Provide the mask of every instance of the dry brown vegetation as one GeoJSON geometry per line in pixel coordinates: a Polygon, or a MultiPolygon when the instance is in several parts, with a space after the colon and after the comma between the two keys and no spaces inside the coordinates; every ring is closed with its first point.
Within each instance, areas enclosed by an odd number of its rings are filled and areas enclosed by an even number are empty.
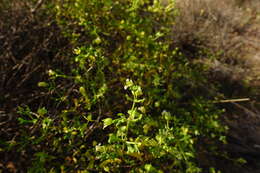
{"type": "Polygon", "coordinates": [[[182,48],[193,56],[198,56],[194,51],[205,48],[210,50],[219,55],[218,60],[213,62],[204,58],[203,61],[209,64],[213,72],[218,73],[223,73],[223,75],[228,75],[230,79],[238,80],[245,79],[251,82],[258,80],[256,75],[259,74],[259,64],[260,60],[259,53],[260,42],[259,40],[260,36],[259,29],[260,24],[259,15],[259,10],[260,2],[256,0],[246,1],[241,1],[235,0],[231,1],[225,0],[216,1],[210,0],[185,0],[183,1],[177,1],[177,5],[180,9],[180,14],[177,18],[176,25],[172,32],[179,38],[176,41],[178,45],[182,45],[182,48]]]}
{"type": "Polygon", "coordinates": [[[1,62],[0,67],[0,93],[1,91],[0,101],[1,109],[11,111],[18,105],[23,104],[30,104],[37,100],[41,99],[45,96],[38,90],[37,83],[47,78],[46,73],[48,69],[57,67],[64,68],[63,51],[64,50],[69,47],[68,43],[61,33],[59,28],[56,23],[53,22],[53,18],[46,13],[46,8],[38,9],[37,13],[33,13],[31,9],[35,8],[36,4],[27,4],[26,1],[12,1],[8,3],[0,2],[0,8],[1,12],[0,21],[0,44],[1,42],[0,51],[1,52],[0,59],[1,62]],[[8,5],[10,7],[3,7],[8,5]]]}
{"type": "MultiPolygon", "coordinates": [[[[195,59],[209,66],[209,76],[213,82],[221,83],[226,98],[250,98],[250,101],[239,103],[231,102],[220,105],[227,110],[223,121],[229,126],[229,143],[226,147],[228,151],[232,153],[236,156],[242,156],[248,160],[248,165],[243,169],[237,170],[231,166],[227,172],[255,172],[259,171],[259,141],[260,135],[259,131],[260,119],[260,106],[259,102],[260,84],[260,8],[260,1],[256,0],[222,0],[218,1],[210,0],[178,0],[177,5],[180,10],[173,33],[177,36],[176,44],[181,46],[184,52],[195,59]],[[197,51],[203,49],[210,49],[218,58],[213,60],[209,59],[204,55],[197,51]]],[[[227,163],[219,160],[220,167],[230,167],[227,163]]]]}

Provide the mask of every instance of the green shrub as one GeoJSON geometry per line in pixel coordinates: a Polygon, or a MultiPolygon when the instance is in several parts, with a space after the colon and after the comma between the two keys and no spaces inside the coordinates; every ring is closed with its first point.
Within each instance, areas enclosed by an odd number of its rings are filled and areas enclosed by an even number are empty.
{"type": "Polygon", "coordinates": [[[67,172],[71,171],[122,172],[188,172],[193,173],[202,171],[196,161],[198,144],[203,145],[205,151],[214,149],[214,141],[224,141],[223,134],[225,130],[218,120],[221,111],[216,109],[212,102],[213,98],[204,88],[214,89],[204,76],[204,66],[191,62],[172,44],[175,34],[170,32],[178,12],[174,7],[174,2],[170,2],[167,6],[160,1],[140,0],[79,0],[71,1],[65,0],[62,4],[56,3],[56,19],[64,33],[75,47],[73,56],[70,60],[71,68],[63,71],[56,69],[49,69],[50,80],[40,82],[37,86],[46,88],[46,92],[54,92],[57,110],[48,112],[48,109],[40,107],[36,113],[27,108],[20,108],[19,112],[21,116],[19,122],[31,127],[30,130],[23,130],[23,135],[15,145],[21,150],[31,151],[34,155],[30,172],[67,172]],[[61,83],[69,86],[60,86],[61,83]]]}

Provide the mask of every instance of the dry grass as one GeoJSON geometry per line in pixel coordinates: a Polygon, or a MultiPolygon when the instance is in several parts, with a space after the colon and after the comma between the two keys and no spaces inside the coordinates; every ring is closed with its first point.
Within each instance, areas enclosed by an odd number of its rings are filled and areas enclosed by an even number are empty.
{"type": "MultiPolygon", "coordinates": [[[[259,160],[255,157],[260,151],[256,146],[260,146],[260,136],[259,132],[260,116],[260,31],[260,0],[221,0],[217,1],[211,0],[177,0],[177,6],[180,10],[180,14],[177,18],[176,24],[173,30],[175,44],[181,48],[186,55],[197,61],[202,62],[210,67],[209,74],[209,78],[211,82],[215,82],[222,90],[225,99],[238,98],[250,98],[250,101],[239,103],[222,103],[218,106],[227,109],[222,121],[230,128],[228,135],[228,140],[229,144],[225,147],[226,151],[235,157],[243,157],[249,162],[243,169],[224,162],[215,158],[217,167],[223,169],[222,172],[230,172],[231,169],[235,172],[259,172],[259,160]],[[217,59],[211,60],[207,54],[218,55],[217,59]],[[204,50],[204,53],[199,52],[199,50],[204,50]],[[205,53],[205,51],[213,51],[205,53]]],[[[213,159],[210,157],[205,158],[201,161],[213,159]]]]}
{"type": "Polygon", "coordinates": [[[180,10],[180,14],[177,18],[176,25],[173,29],[175,36],[176,44],[181,45],[184,52],[191,56],[199,56],[196,51],[202,49],[213,50],[214,53],[219,54],[219,58],[213,62],[211,60],[203,58],[203,61],[210,65],[213,73],[220,73],[225,76],[228,75],[231,80],[239,80],[244,79],[256,84],[259,78],[257,78],[260,73],[260,56],[259,52],[260,42],[260,23],[259,8],[255,8],[260,6],[260,1],[254,0],[243,1],[241,0],[221,0],[217,1],[211,0],[177,0],[177,6],[180,10]]]}

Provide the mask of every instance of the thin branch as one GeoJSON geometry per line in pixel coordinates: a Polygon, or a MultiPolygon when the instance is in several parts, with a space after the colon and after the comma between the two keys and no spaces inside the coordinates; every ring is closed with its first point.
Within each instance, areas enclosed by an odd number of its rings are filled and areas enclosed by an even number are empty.
{"type": "Polygon", "coordinates": [[[31,9],[31,13],[34,14],[37,10],[38,9],[40,8],[44,1],[45,0],[38,0],[38,1],[35,6],[35,7],[31,9]]]}
{"type": "Polygon", "coordinates": [[[250,101],[250,98],[242,98],[240,99],[233,99],[223,100],[215,101],[212,103],[228,103],[241,102],[250,101]]]}

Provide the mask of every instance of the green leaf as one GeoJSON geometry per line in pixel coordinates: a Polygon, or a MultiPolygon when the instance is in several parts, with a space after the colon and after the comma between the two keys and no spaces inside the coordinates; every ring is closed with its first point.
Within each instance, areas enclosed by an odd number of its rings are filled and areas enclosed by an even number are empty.
{"type": "Polygon", "coordinates": [[[109,135],[108,143],[115,143],[120,141],[121,139],[116,136],[116,135],[112,133],[112,134],[109,135]]]}
{"type": "Polygon", "coordinates": [[[38,82],[38,87],[48,87],[48,83],[44,82],[38,82]]]}
{"type": "Polygon", "coordinates": [[[248,162],[246,160],[242,158],[238,158],[236,161],[238,162],[236,163],[242,164],[246,164],[248,162]]]}
{"type": "Polygon", "coordinates": [[[23,124],[34,123],[34,121],[32,120],[26,120],[20,117],[18,118],[19,124],[23,124]]]}
{"type": "Polygon", "coordinates": [[[45,115],[46,113],[47,115],[47,110],[44,106],[43,108],[39,108],[37,111],[37,113],[41,116],[45,115]]]}
{"type": "Polygon", "coordinates": [[[171,113],[165,110],[162,112],[162,115],[165,119],[166,120],[168,121],[171,120],[171,113]]]}
{"type": "Polygon", "coordinates": [[[79,90],[82,95],[84,96],[88,95],[86,93],[86,91],[84,87],[80,87],[79,90]]]}
{"type": "Polygon", "coordinates": [[[151,172],[155,170],[153,166],[150,164],[145,164],[145,169],[147,172],[151,172]]]}
{"type": "Polygon", "coordinates": [[[102,120],[104,124],[103,129],[104,129],[109,126],[113,123],[113,119],[109,118],[104,119],[102,120]]]}

